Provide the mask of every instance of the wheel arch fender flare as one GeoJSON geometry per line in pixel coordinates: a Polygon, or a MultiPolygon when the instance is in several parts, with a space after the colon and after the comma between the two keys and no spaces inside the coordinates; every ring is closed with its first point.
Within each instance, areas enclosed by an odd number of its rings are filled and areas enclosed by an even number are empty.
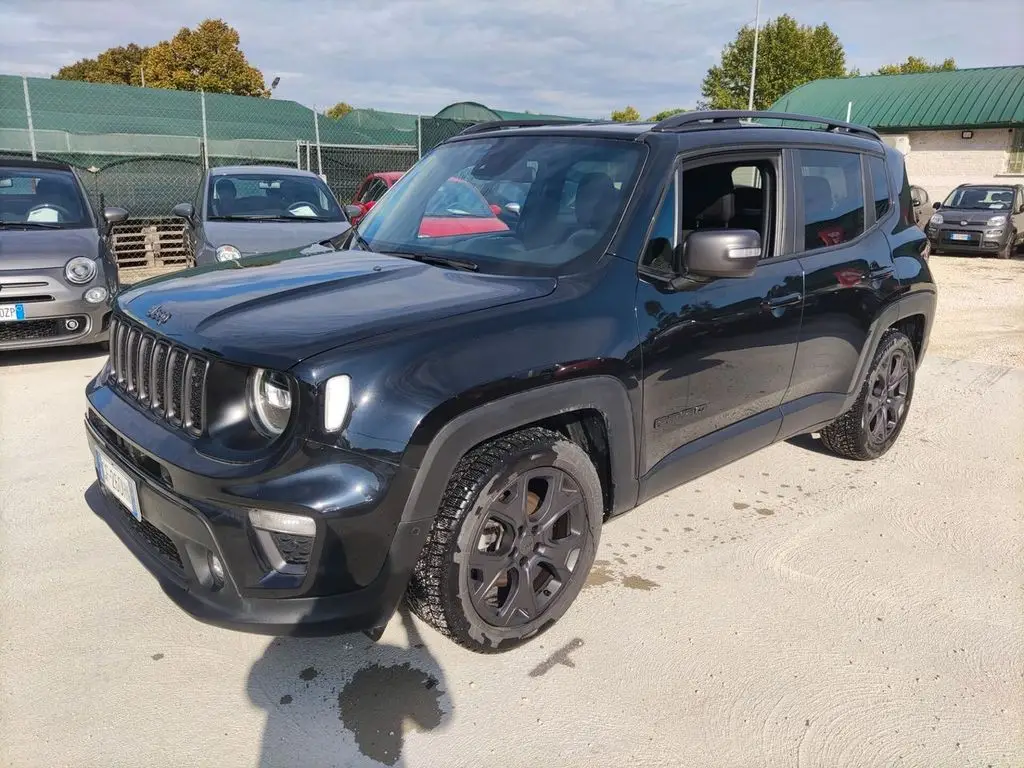
{"type": "Polygon", "coordinates": [[[420,462],[402,512],[401,523],[430,520],[435,516],[444,492],[457,464],[465,454],[477,445],[500,434],[569,412],[590,409],[597,411],[604,419],[607,432],[611,467],[612,513],[617,513],[635,506],[639,488],[636,475],[637,457],[636,434],[630,399],[624,384],[614,376],[598,375],[543,385],[494,400],[463,412],[443,425],[431,439],[420,462]]]}

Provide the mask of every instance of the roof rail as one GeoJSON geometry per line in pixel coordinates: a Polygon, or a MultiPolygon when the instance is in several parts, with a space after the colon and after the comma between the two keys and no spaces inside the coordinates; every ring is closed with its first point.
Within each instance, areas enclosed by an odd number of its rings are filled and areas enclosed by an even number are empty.
{"type": "Polygon", "coordinates": [[[605,122],[598,120],[572,119],[565,120],[553,119],[523,119],[519,120],[500,120],[477,123],[464,129],[457,135],[468,135],[509,128],[519,128],[540,127],[552,125],[574,125],[605,122]]]}
{"type": "Polygon", "coordinates": [[[862,135],[881,140],[879,133],[868,127],[822,117],[761,110],[710,110],[680,113],[667,118],[657,123],[651,130],[664,132],[689,130],[710,127],[735,127],[741,125],[740,120],[767,119],[814,123],[826,126],[826,130],[833,132],[844,132],[862,135]]]}

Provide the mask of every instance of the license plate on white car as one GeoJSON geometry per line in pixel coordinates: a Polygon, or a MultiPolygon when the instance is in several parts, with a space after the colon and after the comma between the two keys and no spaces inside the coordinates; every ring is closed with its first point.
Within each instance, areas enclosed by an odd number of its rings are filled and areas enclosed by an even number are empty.
{"type": "Polygon", "coordinates": [[[950,240],[961,241],[972,241],[972,235],[968,233],[950,233],[950,240]]]}
{"type": "Polygon", "coordinates": [[[138,499],[137,485],[131,477],[99,450],[96,454],[98,472],[101,483],[114,497],[120,501],[136,520],[141,521],[142,516],[138,499]]]}
{"type": "Polygon", "coordinates": [[[23,304],[0,304],[0,322],[20,321],[25,319],[25,312],[23,304]]]}

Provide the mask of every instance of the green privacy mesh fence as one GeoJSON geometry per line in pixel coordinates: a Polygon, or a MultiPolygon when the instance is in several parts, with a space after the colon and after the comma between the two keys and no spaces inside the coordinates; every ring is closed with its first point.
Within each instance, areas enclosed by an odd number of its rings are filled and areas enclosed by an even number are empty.
{"type": "Polygon", "coordinates": [[[193,199],[207,168],[229,165],[274,165],[303,168],[323,175],[342,203],[350,201],[362,180],[371,172],[408,170],[422,155],[481,119],[520,113],[497,113],[477,104],[451,105],[434,117],[370,110],[355,110],[336,120],[292,101],[0,75],[0,157],[15,156],[64,161],[76,168],[94,204],[126,207],[131,217],[128,229],[145,230],[148,226],[172,232],[178,224],[169,215],[175,204],[193,199]]]}

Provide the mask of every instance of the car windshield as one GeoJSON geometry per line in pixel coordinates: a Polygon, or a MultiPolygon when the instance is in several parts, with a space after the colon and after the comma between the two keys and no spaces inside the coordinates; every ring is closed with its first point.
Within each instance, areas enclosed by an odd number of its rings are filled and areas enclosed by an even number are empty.
{"type": "Polygon", "coordinates": [[[1013,188],[1002,187],[970,186],[956,189],[944,201],[943,206],[949,208],[988,210],[1007,210],[1011,207],[1013,199],[1013,188]]]}
{"type": "Polygon", "coordinates": [[[565,270],[572,261],[600,254],[607,245],[640,169],[646,147],[632,141],[574,136],[491,136],[454,141],[436,148],[406,173],[358,225],[358,237],[350,238],[351,247],[367,247],[377,251],[452,258],[471,262],[484,271],[524,274],[547,274],[565,270]]]}
{"type": "Polygon", "coordinates": [[[289,174],[261,173],[214,174],[209,181],[207,218],[211,220],[253,220],[336,221],[344,221],[344,215],[334,195],[325,183],[318,177],[289,174]]]}
{"type": "Polygon", "coordinates": [[[65,229],[91,227],[92,223],[88,211],[88,205],[73,174],[69,171],[54,169],[0,166],[0,224],[32,227],[65,229]]]}

